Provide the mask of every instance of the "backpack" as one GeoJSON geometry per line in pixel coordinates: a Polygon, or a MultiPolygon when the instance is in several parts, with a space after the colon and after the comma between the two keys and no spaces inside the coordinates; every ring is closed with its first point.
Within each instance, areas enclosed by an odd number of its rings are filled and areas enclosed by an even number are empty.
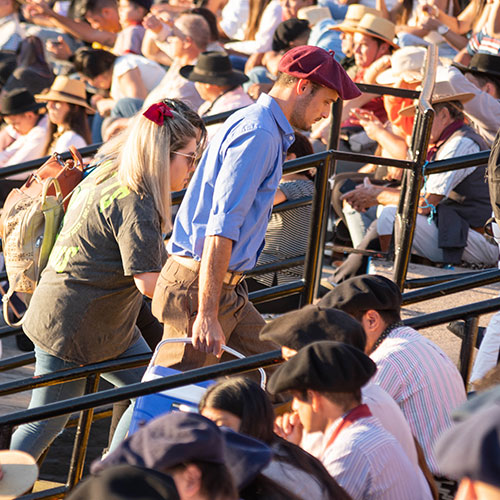
{"type": "Polygon", "coordinates": [[[74,188],[82,180],[83,170],[81,156],[75,148],[70,147],[73,159],[63,162],[58,154],[54,153],[48,161],[32,174],[21,188],[13,190],[6,199],[3,210],[1,230],[4,260],[10,287],[2,299],[4,319],[8,325],[15,327],[22,325],[24,317],[14,324],[8,318],[8,310],[11,297],[16,292],[29,294],[23,298],[27,304],[36,287],[42,272],[46,265],[64,214],[65,205],[74,188]]]}
{"type": "Polygon", "coordinates": [[[500,130],[496,136],[492,146],[487,169],[487,173],[490,197],[490,199],[496,223],[500,228],[500,130]]]}

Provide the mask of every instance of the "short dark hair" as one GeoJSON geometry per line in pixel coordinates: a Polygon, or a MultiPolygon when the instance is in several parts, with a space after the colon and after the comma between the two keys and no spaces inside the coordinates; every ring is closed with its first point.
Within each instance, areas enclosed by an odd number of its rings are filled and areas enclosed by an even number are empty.
{"type": "MultiPolygon", "coordinates": [[[[400,310],[377,310],[377,312],[381,317],[384,322],[388,325],[401,321],[400,310]]],[[[362,318],[368,310],[355,309],[357,310],[343,310],[357,320],[361,322],[362,318]]]]}
{"type": "MultiPolygon", "coordinates": [[[[279,85],[286,87],[293,86],[299,79],[300,78],[282,72],[278,72],[276,82],[279,85]]],[[[319,84],[311,81],[313,88],[312,94],[313,94],[319,89],[323,86],[319,84]]]]}
{"type": "Polygon", "coordinates": [[[450,115],[453,120],[459,120],[464,119],[463,104],[459,101],[450,101],[438,103],[432,105],[437,114],[441,109],[447,109],[450,115]]]}
{"type": "Polygon", "coordinates": [[[86,0],[84,2],[83,13],[85,14],[89,12],[97,13],[102,11],[103,8],[117,8],[117,0],[86,0]]]}
{"type": "Polygon", "coordinates": [[[81,47],[74,53],[73,61],[76,72],[80,73],[89,78],[94,78],[112,69],[114,63],[117,57],[116,55],[108,51],[101,49],[94,49],[86,47],[81,47]]]}
{"type": "Polygon", "coordinates": [[[314,151],[309,139],[299,132],[295,132],[295,141],[290,147],[287,152],[288,154],[293,153],[298,158],[305,156],[312,155],[314,151]]]}
{"type": "Polygon", "coordinates": [[[500,79],[486,74],[472,73],[472,74],[476,80],[477,80],[481,87],[482,87],[488,83],[490,83],[494,85],[496,93],[497,98],[500,98],[500,79]]]}
{"type": "Polygon", "coordinates": [[[209,26],[210,30],[210,36],[212,41],[217,41],[219,38],[219,34],[217,24],[217,19],[215,15],[208,9],[204,7],[200,6],[201,7],[196,7],[186,11],[183,13],[187,13],[196,14],[202,16],[207,22],[209,26]]]}
{"type": "MultiPolygon", "coordinates": [[[[362,399],[361,393],[361,389],[357,389],[356,391],[352,392],[329,392],[317,391],[321,393],[320,394],[331,402],[337,405],[342,408],[346,408],[348,404],[349,406],[354,401],[360,403],[362,399]]],[[[309,400],[308,396],[307,391],[297,391],[298,397],[301,401],[308,402],[309,400]]]]}

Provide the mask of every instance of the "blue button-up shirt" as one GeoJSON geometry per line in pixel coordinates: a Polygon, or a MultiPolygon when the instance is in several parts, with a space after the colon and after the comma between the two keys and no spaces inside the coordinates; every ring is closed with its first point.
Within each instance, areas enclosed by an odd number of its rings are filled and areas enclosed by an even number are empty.
{"type": "Polygon", "coordinates": [[[272,211],[274,196],[282,175],[282,166],[288,149],[295,139],[294,132],[276,101],[266,94],[262,94],[256,103],[230,116],[210,142],[190,183],[177,215],[168,248],[169,253],[201,260],[205,236],[218,235],[234,241],[229,267],[233,271],[246,271],[253,268],[263,247],[266,229],[272,211]]]}

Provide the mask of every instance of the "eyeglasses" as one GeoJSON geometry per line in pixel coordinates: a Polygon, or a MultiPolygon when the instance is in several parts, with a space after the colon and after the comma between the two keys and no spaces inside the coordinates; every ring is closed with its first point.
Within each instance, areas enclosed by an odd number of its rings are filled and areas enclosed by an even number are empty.
{"type": "Polygon", "coordinates": [[[192,153],[186,154],[188,153],[177,152],[175,151],[171,153],[178,155],[183,156],[190,159],[189,163],[189,167],[192,168],[196,163],[199,159],[199,155],[198,157],[197,153],[192,153]]]}

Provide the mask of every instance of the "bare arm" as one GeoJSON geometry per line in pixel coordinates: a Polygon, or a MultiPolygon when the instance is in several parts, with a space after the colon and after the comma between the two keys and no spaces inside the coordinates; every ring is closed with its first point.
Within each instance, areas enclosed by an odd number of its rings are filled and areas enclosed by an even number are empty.
{"type": "Polygon", "coordinates": [[[143,40],[141,50],[144,56],[163,65],[168,66],[172,63],[170,57],[157,46],[155,36],[150,30],[146,30],[143,40]]]}
{"type": "Polygon", "coordinates": [[[434,17],[442,23],[449,27],[454,32],[461,35],[466,33],[471,30],[478,12],[477,13],[479,5],[477,1],[471,1],[463,11],[457,16],[449,16],[438,6],[429,13],[434,15],[434,17]]]}
{"type": "Polygon", "coordinates": [[[147,297],[152,298],[158,277],[159,277],[159,273],[155,272],[151,272],[147,273],[143,273],[134,275],[134,281],[136,286],[141,293],[147,297]]]}
{"type": "Polygon", "coordinates": [[[500,0],[494,0],[490,5],[489,15],[486,24],[486,32],[491,36],[495,38],[500,38],[500,0]]]}
{"type": "Polygon", "coordinates": [[[123,93],[125,93],[127,97],[129,97],[141,99],[145,99],[148,93],[146,88],[143,82],[141,74],[139,68],[134,68],[121,75],[118,79],[119,86],[123,93]]]}
{"type": "Polygon", "coordinates": [[[225,343],[225,335],[218,320],[219,304],[223,281],[225,274],[228,270],[229,263],[231,256],[233,241],[224,237],[215,235],[206,237],[203,250],[199,278],[199,300],[197,317],[193,325],[192,338],[194,347],[202,351],[220,356],[222,347],[225,343]]]}

